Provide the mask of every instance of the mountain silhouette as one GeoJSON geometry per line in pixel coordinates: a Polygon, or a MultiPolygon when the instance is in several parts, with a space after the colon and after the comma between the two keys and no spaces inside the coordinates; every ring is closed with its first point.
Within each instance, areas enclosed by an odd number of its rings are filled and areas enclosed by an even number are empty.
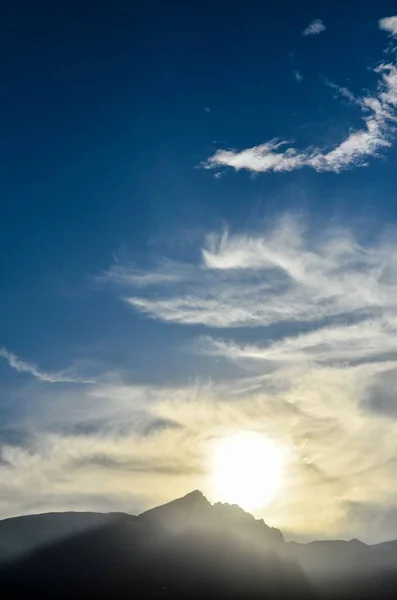
{"type": "Polygon", "coordinates": [[[79,597],[83,596],[181,599],[185,598],[352,598],[389,597],[397,588],[397,542],[369,546],[357,540],[313,542],[308,544],[287,543],[278,529],[270,527],[235,505],[219,503],[212,504],[197,490],[183,497],[135,516],[123,513],[53,513],[0,520],[0,588],[6,597],[79,597]]]}

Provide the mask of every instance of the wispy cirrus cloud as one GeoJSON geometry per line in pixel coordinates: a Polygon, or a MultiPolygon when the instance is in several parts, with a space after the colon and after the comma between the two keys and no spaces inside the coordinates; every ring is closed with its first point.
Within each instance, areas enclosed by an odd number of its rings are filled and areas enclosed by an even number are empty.
{"type": "Polygon", "coordinates": [[[106,273],[96,277],[96,281],[101,282],[106,281],[124,285],[128,282],[131,286],[142,287],[146,287],[159,284],[175,283],[181,280],[185,274],[182,263],[179,265],[179,269],[176,268],[176,263],[171,261],[163,261],[160,269],[152,272],[142,272],[142,270],[130,268],[127,273],[125,268],[121,265],[115,263],[106,273]]]}
{"type": "Polygon", "coordinates": [[[327,78],[322,78],[326,86],[333,90],[339,95],[347,100],[351,103],[360,106],[362,101],[354,95],[348,88],[344,86],[340,86],[336,84],[327,78]]]}
{"type": "Polygon", "coordinates": [[[50,373],[40,370],[35,364],[23,360],[13,353],[4,348],[0,348],[0,356],[7,361],[10,367],[20,373],[26,373],[31,375],[40,381],[51,383],[75,383],[86,384],[93,383],[93,381],[81,378],[77,376],[70,375],[63,371],[55,373],[50,373]]]}
{"type": "MultiPolygon", "coordinates": [[[[397,70],[394,64],[381,64],[376,70],[380,77],[377,93],[354,100],[360,108],[364,124],[362,129],[352,132],[337,146],[329,151],[319,148],[311,148],[304,150],[298,150],[289,145],[289,141],[274,139],[259,145],[239,151],[218,149],[202,166],[207,169],[230,167],[238,171],[242,169],[257,173],[272,172],[288,172],[305,167],[309,167],[319,172],[325,172],[329,171],[337,173],[355,167],[367,166],[369,158],[380,157],[383,150],[391,146],[396,132],[397,110],[397,70]]],[[[340,88],[346,96],[346,88],[340,88]]]]}
{"type": "Polygon", "coordinates": [[[281,366],[286,364],[301,365],[340,365],[373,364],[378,366],[384,362],[387,369],[390,362],[397,360],[397,319],[389,320],[380,318],[375,320],[371,319],[364,319],[358,323],[320,327],[295,335],[287,335],[276,341],[268,341],[260,345],[244,344],[209,338],[205,338],[203,342],[203,350],[212,354],[226,357],[236,361],[247,359],[281,366]]]}
{"type": "MultiPolygon", "coordinates": [[[[395,137],[397,116],[397,69],[394,63],[381,63],[375,71],[379,76],[378,89],[374,94],[356,97],[348,89],[329,82],[326,83],[357,106],[360,110],[364,125],[361,129],[350,132],[336,147],[329,149],[311,146],[305,149],[299,150],[290,145],[292,141],[276,139],[272,139],[261,144],[241,150],[227,149],[219,149],[203,163],[204,168],[209,169],[228,167],[238,170],[243,169],[258,173],[271,172],[287,172],[306,167],[312,168],[320,173],[329,171],[337,173],[356,167],[367,166],[370,158],[379,157],[385,149],[391,146],[395,137]]],[[[379,27],[393,35],[397,35],[397,17],[388,17],[379,21],[379,27]]],[[[325,29],[321,21],[315,19],[303,33],[307,35],[319,33],[325,29]]]]}
{"type": "Polygon", "coordinates": [[[326,27],[322,21],[322,20],[318,19],[314,19],[303,31],[302,34],[303,36],[318,35],[326,30],[326,27]]]}
{"type": "Polygon", "coordinates": [[[390,33],[394,36],[397,36],[397,16],[390,16],[392,17],[388,17],[380,19],[378,23],[380,28],[381,29],[390,33]]]}
{"type": "MultiPolygon", "coordinates": [[[[386,314],[391,318],[397,315],[397,246],[392,236],[380,234],[377,240],[364,244],[359,242],[353,231],[339,227],[328,227],[319,232],[308,227],[302,220],[286,215],[261,232],[253,235],[225,233],[207,235],[201,251],[201,261],[196,263],[175,263],[174,268],[180,279],[174,283],[157,283],[144,289],[132,285],[128,267],[124,267],[124,279],[119,271],[119,282],[124,300],[135,309],[157,319],[184,324],[200,324],[212,327],[266,326],[284,322],[311,322],[331,318],[355,319],[386,314]]],[[[154,270],[140,275],[156,275],[155,280],[160,282],[163,267],[162,261],[154,270]]],[[[172,270],[171,263],[167,262],[167,274],[172,270]]]]}

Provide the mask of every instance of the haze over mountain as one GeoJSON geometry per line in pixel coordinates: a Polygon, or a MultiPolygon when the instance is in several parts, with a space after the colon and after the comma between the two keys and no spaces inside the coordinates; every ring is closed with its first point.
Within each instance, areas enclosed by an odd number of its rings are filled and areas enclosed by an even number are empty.
{"type": "Polygon", "coordinates": [[[381,577],[383,582],[382,591],[377,590],[378,597],[388,597],[397,582],[397,541],[370,546],[358,541],[321,541],[304,544],[285,541],[280,531],[267,525],[235,505],[220,503],[212,504],[197,490],[181,498],[136,516],[123,513],[55,513],[12,518],[0,522],[1,586],[9,594],[37,594],[77,596],[87,594],[115,596],[137,594],[140,598],[231,597],[258,597],[316,598],[325,596],[336,597],[371,597],[381,577]]]}

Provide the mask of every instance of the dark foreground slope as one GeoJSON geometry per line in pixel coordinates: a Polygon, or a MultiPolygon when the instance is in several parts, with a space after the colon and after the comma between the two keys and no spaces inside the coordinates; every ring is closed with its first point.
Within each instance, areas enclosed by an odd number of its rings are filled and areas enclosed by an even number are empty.
{"type": "Polygon", "coordinates": [[[86,532],[111,523],[120,518],[120,513],[109,513],[105,514],[88,512],[65,512],[63,513],[53,513],[30,515],[7,519],[0,521],[0,564],[4,562],[17,559],[39,548],[74,535],[86,532]]]}
{"type": "MultiPolygon", "coordinates": [[[[397,588],[393,569],[366,569],[365,573],[344,574],[340,579],[309,581],[309,575],[300,564],[299,545],[287,544],[279,531],[254,518],[237,507],[223,504],[211,505],[200,492],[194,492],[185,497],[136,517],[125,514],[100,515],[88,517],[90,527],[82,528],[83,517],[64,517],[74,523],[73,533],[65,536],[65,527],[61,528],[62,534],[57,541],[47,539],[37,548],[16,561],[4,561],[0,570],[0,597],[38,597],[42,598],[83,597],[165,598],[170,599],[195,598],[308,598],[392,598],[397,588]]],[[[0,521],[0,541],[2,538],[2,525],[0,521]]],[[[8,522],[8,536],[12,538],[8,522]]]]}
{"type": "Polygon", "coordinates": [[[87,595],[91,596],[153,598],[198,598],[245,597],[266,598],[281,597],[290,598],[311,597],[310,586],[301,568],[278,555],[277,546],[284,543],[281,534],[263,524],[256,529],[256,520],[239,509],[231,507],[213,506],[197,491],[184,498],[137,517],[119,514],[109,522],[37,550],[16,563],[4,565],[1,586],[5,596],[72,597],[87,595]]]}

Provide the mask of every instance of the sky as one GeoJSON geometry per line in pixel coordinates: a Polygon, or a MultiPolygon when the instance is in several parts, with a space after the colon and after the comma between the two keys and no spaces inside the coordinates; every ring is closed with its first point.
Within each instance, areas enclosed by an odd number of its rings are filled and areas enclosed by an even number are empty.
{"type": "Polygon", "coordinates": [[[47,511],[78,510],[139,512],[199,488],[215,502],[209,476],[212,445],[232,432],[251,431],[266,436],[288,452],[284,486],[271,502],[254,513],[282,530],[288,539],[358,538],[371,542],[397,538],[397,124],[397,18],[395,2],[292,2],[232,1],[225,7],[222,3],[173,0],[136,7],[133,3],[17,2],[1,9],[1,118],[0,323],[0,518],[47,511]]]}

